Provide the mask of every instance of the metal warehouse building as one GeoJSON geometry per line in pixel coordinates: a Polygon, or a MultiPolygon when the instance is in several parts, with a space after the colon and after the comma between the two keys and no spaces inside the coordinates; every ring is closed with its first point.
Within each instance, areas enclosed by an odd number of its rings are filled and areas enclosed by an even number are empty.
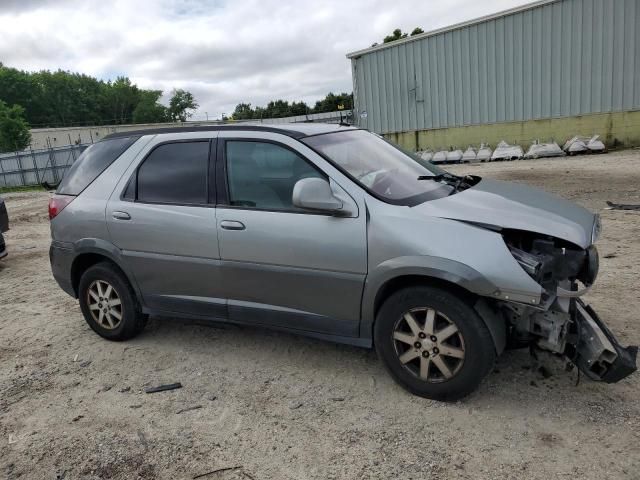
{"type": "Polygon", "coordinates": [[[482,18],[348,54],[351,60],[354,86],[354,115],[359,125],[381,134],[411,149],[436,148],[489,142],[494,144],[503,139],[524,145],[535,139],[564,141],[569,136],[600,134],[607,144],[640,145],[640,0],[544,0],[482,18]]]}

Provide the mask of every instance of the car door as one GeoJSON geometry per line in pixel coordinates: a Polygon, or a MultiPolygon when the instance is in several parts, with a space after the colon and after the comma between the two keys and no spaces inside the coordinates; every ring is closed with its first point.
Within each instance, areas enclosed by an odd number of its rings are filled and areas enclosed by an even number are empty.
{"type": "Polygon", "coordinates": [[[275,133],[222,131],[218,138],[218,195],[217,220],[221,259],[221,266],[229,318],[233,320],[343,336],[357,336],[360,314],[360,303],[366,272],[366,223],[363,205],[338,183],[337,177],[344,185],[345,181],[326,161],[295,139],[275,133]],[[312,176],[322,177],[330,181],[334,192],[344,199],[349,215],[337,216],[295,208],[290,200],[296,180],[312,176]],[[330,170],[336,178],[331,178],[325,169],[330,170]]]}
{"type": "Polygon", "coordinates": [[[113,242],[122,252],[122,256],[130,267],[141,292],[145,306],[158,312],[199,315],[226,318],[225,298],[220,289],[220,260],[216,228],[215,193],[215,174],[209,154],[215,151],[215,132],[202,132],[203,138],[189,138],[184,134],[161,135],[153,139],[125,174],[109,200],[106,213],[108,229],[113,242]]]}

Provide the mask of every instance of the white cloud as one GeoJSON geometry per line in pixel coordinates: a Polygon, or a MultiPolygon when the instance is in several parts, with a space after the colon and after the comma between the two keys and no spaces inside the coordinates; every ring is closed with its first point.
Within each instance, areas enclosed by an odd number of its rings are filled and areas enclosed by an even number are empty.
{"type": "Polygon", "coordinates": [[[426,31],[527,3],[527,0],[495,0],[491,2],[478,2],[474,0],[449,0],[445,2],[418,0],[402,0],[393,3],[382,0],[308,0],[304,1],[264,0],[117,0],[111,1],[55,0],[0,0],[0,59],[5,65],[28,70],[61,69],[81,72],[106,79],[125,74],[141,87],[161,89],[167,93],[174,87],[184,88],[193,92],[200,106],[199,112],[203,119],[205,110],[212,117],[231,112],[236,104],[243,101],[262,106],[270,99],[304,100],[310,103],[330,92],[352,91],[350,64],[344,54],[367,47],[399,27],[408,32],[418,25],[426,31]]]}

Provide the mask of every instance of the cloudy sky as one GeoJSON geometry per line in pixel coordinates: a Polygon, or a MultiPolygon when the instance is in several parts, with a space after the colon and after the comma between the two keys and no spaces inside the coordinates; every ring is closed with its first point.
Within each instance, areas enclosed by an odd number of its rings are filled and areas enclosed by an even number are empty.
{"type": "Polygon", "coordinates": [[[193,92],[200,107],[194,119],[215,118],[232,111],[236,104],[243,101],[262,106],[270,99],[303,100],[311,104],[330,91],[352,91],[350,68],[346,53],[368,47],[398,27],[408,32],[418,25],[426,31],[528,3],[528,0],[494,0],[487,2],[466,0],[133,0],[0,0],[0,63],[25,70],[61,69],[85,73],[104,79],[125,75],[140,86],[168,91],[175,87],[193,92]]]}

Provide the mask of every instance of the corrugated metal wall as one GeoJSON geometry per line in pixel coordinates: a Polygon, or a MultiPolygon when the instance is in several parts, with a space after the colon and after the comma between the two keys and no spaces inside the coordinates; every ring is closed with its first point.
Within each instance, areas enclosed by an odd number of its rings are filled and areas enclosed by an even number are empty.
{"type": "Polygon", "coordinates": [[[356,109],[354,115],[361,126],[380,133],[387,133],[488,123],[581,115],[591,113],[640,109],[640,0],[562,0],[395,46],[366,53],[352,60],[356,109]],[[364,111],[367,118],[357,118],[364,111]]]}

